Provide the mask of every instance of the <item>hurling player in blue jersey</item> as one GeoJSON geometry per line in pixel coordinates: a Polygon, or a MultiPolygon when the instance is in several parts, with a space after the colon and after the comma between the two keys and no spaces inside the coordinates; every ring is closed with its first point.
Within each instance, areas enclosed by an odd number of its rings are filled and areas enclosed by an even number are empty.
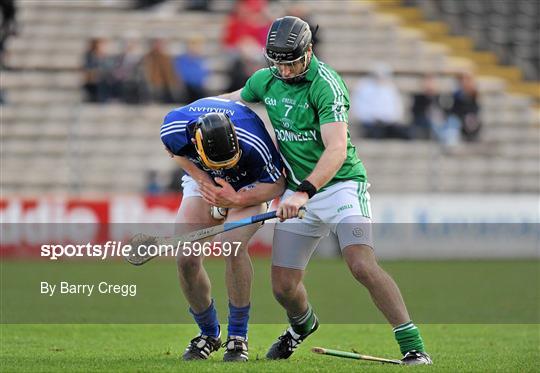
{"type": "MultiPolygon", "coordinates": [[[[161,138],[169,154],[182,167],[186,174],[182,179],[183,198],[177,217],[178,234],[222,223],[219,219],[224,217],[229,222],[265,212],[267,208],[267,203],[284,192],[284,178],[280,156],[261,120],[253,111],[241,103],[219,98],[205,98],[169,112],[161,127],[161,138]]],[[[229,299],[229,314],[228,335],[224,361],[248,361],[247,329],[249,316],[252,268],[246,245],[260,225],[255,224],[224,233],[214,240],[221,242],[242,242],[239,251],[225,257],[226,265],[226,282],[229,299]]],[[[221,346],[221,333],[214,302],[211,296],[211,284],[203,265],[204,255],[186,255],[186,250],[181,250],[177,259],[178,275],[183,292],[190,305],[190,311],[200,329],[200,334],[191,341],[183,355],[184,360],[204,360],[221,346]]]]}

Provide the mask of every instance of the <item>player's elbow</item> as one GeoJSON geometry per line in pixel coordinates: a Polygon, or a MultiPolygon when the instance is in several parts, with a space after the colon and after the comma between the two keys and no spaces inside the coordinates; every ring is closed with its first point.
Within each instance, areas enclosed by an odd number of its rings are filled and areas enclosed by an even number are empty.
{"type": "Polygon", "coordinates": [[[222,94],[218,96],[219,98],[228,99],[232,101],[241,101],[245,103],[242,99],[241,97],[241,93],[242,89],[239,89],[239,90],[227,93],[222,94]]]}
{"type": "Polygon", "coordinates": [[[336,144],[329,148],[329,149],[332,155],[332,159],[334,159],[340,163],[338,164],[342,164],[346,159],[347,155],[347,148],[346,144],[336,144]]]}
{"type": "Polygon", "coordinates": [[[280,195],[285,191],[286,181],[285,183],[285,178],[282,174],[279,179],[276,181],[275,185],[278,195],[280,195]]]}
{"type": "Polygon", "coordinates": [[[273,199],[277,197],[282,195],[284,193],[286,184],[285,183],[285,179],[282,175],[277,181],[271,184],[270,185],[269,196],[268,194],[269,199],[273,199]]]}
{"type": "Polygon", "coordinates": [[[342,164],[346,159],[347,157],[347,149],[348,148],[344,147],[339,151],[339,158],[342,164]]]}

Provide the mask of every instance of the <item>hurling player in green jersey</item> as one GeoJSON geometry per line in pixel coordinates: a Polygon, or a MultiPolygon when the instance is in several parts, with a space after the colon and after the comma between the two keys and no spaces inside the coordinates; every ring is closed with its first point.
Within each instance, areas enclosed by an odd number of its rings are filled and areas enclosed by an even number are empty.
{"type": "Polygon", "coordinates": [[[390,276],[378,265],[374,251],[371,230],[371,213],[366,172],[351,142],[347,127],[349,103],[349,94],[344,82],[334,70],[316,58],[312,50],[312,34],[307,23],[296,17],[287,16],[274,21],[268,33],[265,51],[268,67],[255,72],[242,89],[222,96],[237,101],[264,103],[272,124],[287,173],[287,189],[278,208],[279,223],[275,226],[272,255],[272,283],[274,295],[286,311],[290,326],[268,350],[267,359],[285,359],[291,356],[297,346],[319,327],[319,322],[307,298],[307,292],[302,281],[307,264],[319,240],[331,231],[337,235],[344,259],[354,277],[368,289],[374,302],[391,325],[403,356],[402,362],[410,365],[431,364],[418,329],[412,322],[398,287],[390,276]],[[306,216],[301,221],[296,217],[301,206],[307,207],[306,216]]]}

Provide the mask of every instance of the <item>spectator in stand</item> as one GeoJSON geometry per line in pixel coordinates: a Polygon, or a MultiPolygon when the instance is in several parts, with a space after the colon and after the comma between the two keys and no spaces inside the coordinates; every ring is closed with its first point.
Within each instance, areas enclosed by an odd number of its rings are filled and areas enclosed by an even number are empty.
{"type": "Polygon", "coordinates": [[[185,10],[198,11],[208,11],[210,10],[211,0],[187,0],[184,8],[185,10]]]}
{"type": "Polygon", "coordinates": [[[89,41],[88,49],[85,53],[84,62],[84,89],[86,93],[86,101],[96,103],[104,103],[108,101],[111,96],[112,88],[112,70],[113,66],[112,59],[107,55],[105,50],[106,46],[106,40],[101,38],[94,38],[89,41]]]}
{"type": "Polygon", "coordinates": [[[158,175],[157,171],[153,170],[149,170],[146,174],[146,178],[145,193],[149,195],[157,195],[163,193],[164,191],[158,180],[158,175]]]}
{"type": "Polygon", "coordinates": [[[268,31],[273,19],[269,14],[266,0],[238,0],[232,12],[228,16],[224,33],[223,43],[227,50],[232,50],[236,49],[239,43],[246,37],[250,37],[257,41],[261,49],[265,44],[268,31]]]}
{"type": "Polygon", "coordinates": [[[113,87],[114,97],[125,103],[134,104],[140,103],[143,99],[145,95],[144,78],[141,64],[142,58],[141,54],[138,49],[138,45],[135,40],[130,39],[123,42],[122,51],[114,58],[113,73],[112,71],[113,81],[113,87]]]}
{"type": "Polygon", "coordinates": [[[200,34],[189,38],[185,52],[175,58],[174,65],[176,73],[185,84],[186,92],[186,98],[187,102],[192,102],[204,97],[208,96],[206,88],[206,84],[209,73],[206,59],[203,55],[204,39],[200,34]]]}
{"type": "Polygon", "coordinates": [[[182,177],[183,177],[185,173],[183,169],[179,167],[175,167],[170,173],[169,176],[170,178],[165,190],[167,192],[174,193],[183,192],[182,183],[182,177]]]}
{"type": "Polygon", "coordinates": [[[404,114],[404,104],[400,93],[392,78],[392,73],[388,66],[380,64],[373,69],[369,76],[360,80],[353,94],[351,107],[354,118],[362,124],[364,137],[368,138],[379,139],[393,138],[406,139],[410,138],[408,126],[405,125],[404,114]]]}
{"type": "Polygon", "coordinates": [[[429,139],[435,136],[432,132],[436,128],[440,128],[446,120],[446,110],[449,108],[445,104],[446,100],[441,96],[434,75],[428,74],[423,78],[422,88],[422,92],[414,94],[412,108],[412,124],[411,128],[412,132],[411,136],[416,139],[429,139]]]}
{"type": "Polygon", "coordinates": [[[145,9],[150,8],[161,3],[165,1],[166,0],[134,0],[133,8],[136,9],[142,10],[145,9]]]}
{"type": "Polygon", "coordinates": [[[7,40],[11,35],[15,35],[17,29],[15,0],[2,0],[0,3],[0,10],[2,14],[2,21],[0,27],[0,68],[5,68],[4,59],[5,44],[7,40]]]}
{"type": "Polygon", "coordinates": [[[227,74],[230,78],[229,84],[226,90],[227,92],[235,91],[243,87],[250,76],[255,72],[261,68],[266,67],[257,41],[250,37],[244,37],[239,43],[237,52],[232,59],[228,69],[227,74]]]}
{"type": "Polygon", "coordinates": [[[481,124],[479,115],[480,107],[477,99],[478,95],[476,83],[472,74],[467,72],[464,72],[459,77],[459,88],[453,93],[453,104],[451,108],[451,113],[459,119],[461,127],[461,134],[463,139],[470,142],[478,140],[481,128],[481,124]]]}
{"type": "Polygon", "coordinates": [[[184,94],[183,84],[175,73],[170,55],[167,53],[164,40],[157,38],[150,41],[150,50],[143,56],[142,64],[144,75],[150,98],[153,101],[163,103],[173,103],[185,100],[184,94]]]}

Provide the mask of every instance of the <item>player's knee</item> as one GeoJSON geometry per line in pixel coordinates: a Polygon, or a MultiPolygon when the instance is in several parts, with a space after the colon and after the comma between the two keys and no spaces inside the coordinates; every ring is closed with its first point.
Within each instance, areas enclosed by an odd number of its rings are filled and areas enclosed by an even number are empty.
{"type": "Polygon", "coordinates": [[[370,263],[362,261],[353,261],[355,262],[349,263],[349,267],[351,272],[356,279],[364,285],[368,285],[372,284],[375,280],[377,268],[377,264],[370,263]]]}
{"type": "Polygon", "coordinates": [[[225,255],[224,257],[225,261],[233,264],[236,263],[243,262],[247,260],[249,260],[249,253],[247,249],[246,250],[244,246],[240,246],[238,250],[234,252],[229,255],[225,255]]]}
{"type": "Polygon", "coordinates": [[[194,273],[199,271],[202,264],[200,257],[194,256],[180,256],[176,258],[177,263],[177,267],[179,271],[183,274],[187,274],[194,273]]]}
{"type": "Polygon", "coordinates": [[[297,291],[298,283],[289,279],[285,278],[281,278],[277,279],[273,278],[272,287],[274,296],[278,301],[293,298],[297,291]]]}
{"type": "Polygon", "coordinates": [[[273,286],[273,292],[275,299],[281,302],[292,298],[293,298],[295,293],[296,293],[296,287],[291,285],[286,285],[284,286],[273,286]]]}

